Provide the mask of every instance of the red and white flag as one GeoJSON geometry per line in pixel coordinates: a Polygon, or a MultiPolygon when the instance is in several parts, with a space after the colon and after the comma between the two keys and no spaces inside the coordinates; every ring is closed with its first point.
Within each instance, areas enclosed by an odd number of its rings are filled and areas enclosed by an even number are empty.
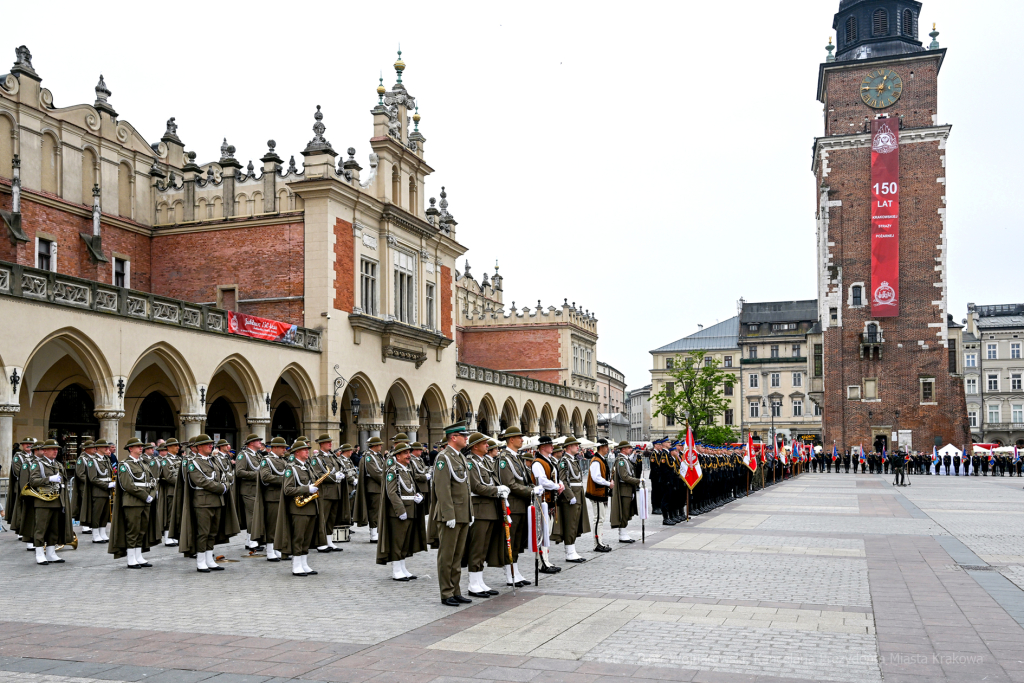
{"type": "Polygon", "coordinates": [[[691,491],[702,477],[702,472],[695,446],[692,430],[688,425],[686,437],[685,449],[680,466],[680,472],[681,476],[691,491]]]}
{"type": "Polygon", "coordinates": [[[757,468],[757,460],[753,445],[752,434],[748,431],[748,440],[746,448],[745,463],[746,465],[752,472],[756,472],[757,468]]]}

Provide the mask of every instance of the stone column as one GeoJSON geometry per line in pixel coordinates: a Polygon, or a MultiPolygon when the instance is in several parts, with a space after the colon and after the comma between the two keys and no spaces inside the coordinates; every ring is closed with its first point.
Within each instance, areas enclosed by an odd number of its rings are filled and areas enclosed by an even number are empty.
{"type": "Polygon", "coordinates": [[[196,414],[180,414],[179,419],[182,425],[182,440],[190,440],[199,435],[201,429],[201,425],[206,419],[205,413],[198,413],[196,414]]]}
{"type": "Polygon", "coordinates": [[[396,428],[399,432],[405,433],[410,439],[410,443],[416,441],[417,433],[419,429],[419,424],[408,424],[406,425],[397,425],[396,428]]]}
{"type": "Polygon", "coordinates": [[[368,439],[375,437],[379,438],[384,425],[382,424],[367,423],[359,425],[363,428],[360,431],[360,448],[365,450],[368,439]]]}
{"type": "Polygon", "coordinates": [[[94,412],[95,417],[99,420],[100,426],[100,438],[104,439],[109,443],[119,447],[119,422],[124,416],[124,411],[116,410],[107,410],[99,409],[94,412]]]}
{"type": "Polygon", "coordinates": [[[11,459],[14,445],[13,438],[13,420],[14,414],[20,411],[20,405],[16,404],[4,404],[0,406],[0,470],[6,478],[10,471],[11,459]]]}
{"type": "Polygon", "coordinates": [[[270,418],[258,418],[250,417],[248,420],[248,425],[251,432],[260,435],[265,444],[270,440],[270,418]]]}

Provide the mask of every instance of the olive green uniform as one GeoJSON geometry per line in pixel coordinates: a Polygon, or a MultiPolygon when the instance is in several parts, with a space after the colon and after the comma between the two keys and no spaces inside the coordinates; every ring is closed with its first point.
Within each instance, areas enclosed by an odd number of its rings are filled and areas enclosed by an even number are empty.
{"type": "Polygon", "coordinates": [[[279,509],[281,498],[281,490],[285,477],[285,473],[288,469],[288,463],[281,457],[271,452],[267,454],[260,462],[259,477],[257,481],[257,495],[254,500],[253,525],[250,531],[250,537],[254,542],[271,544],[275,542],[275,536],[278,523],[279,509]]]}
{"type": "Polygon", "coordinates": [[[638,514],[635,491],[641,484],[640,479],[634,475],[633,465],[628,457],[620,453],[615,455],[612,470],[612,480],[614,484],[611,494],[610,528],[623,529],[628,526],[629,520],[638,514]]]}
{"type": "Polygon", "coordinates": [[[507,562],[505,548],[503,516],[498,514],[500,502],[497,487],[500,483],[493,469],[493,459],[486,455],[480,456],[470,454],[467,459],[473,515],[474,520],[468,531],[465,555],[461,564],[468,567],[468,572],[482,572],[485,564],[492,567],[504,566],[507,562]]]}
{"type": "Polygon", "coordinates": [[[382,565],[407,559],[416,553],[426,550],[424,522],[415,499],[418,493],[415,478],[411,467],[406,467],[396,462],[386,471],[384,491],[380,503],[382,507],[379,518],[386,521],[380,528],[376,556],[376,563],[382,565]]]}
{"type": "Polygon", "coordinates": [[[148,552],[151,543],[150,530],[150,519],[152,504],[158,495],[156,477],[143,460],[129,456],[121,460],[118,466],[117,478],[117,490],[114,501],[114,509],[108,551],[116,558],[124,557],[128,549],[140,548],[148,552]]]}
{"type": "Polygon", "coordinates": [[[70,512],[70,503],[61,462],[44,457],[38,457],[29,466],[27,481],[29,487],[40,492],[56,492],[60,495],[49,501],[27,495],[22,498],[34,500],[33,541],[36,549],[70,543],[74,537],[70,512]],[[50,482],[49,478],[55,475],[62,477],[60,482],[50,482]]]}
{"type": "Polygon", "coordinates": [[[437,561],[438,580],[442,600],[461,595],[460,583],[461,577],[461,560],[464,553],[472,512],[468,465],[462,454],[449,445],[438,455],[433,468],[433,483],[430,520],[433,526],[434,546],[438,548],[437,561]],[[448,528],[447,523],[450,519],[455,521],[455,528],[448,528]]]}
{"type": "Polygon", "coordinates": [[[557,498],[558,513],[554,522],[551,535],[551,542],[565,544],[568,553],[570,547],[574,546],[577,538],[591,530],[588,513],[584,498],[584,481],[582,469],[576,456],[566,453],[558,460],[558,480],[566,486],[563,491],[557,498]]]}
{"type": "Polygon", "coordinates": [[[320,516],[321,510],[319,497],[300,507],[296,502],[296,497],[306,497],[312,495],[309,488],[316,478],[310,466],[311,460],[304,463],[295,458],[286,468],[280,492],[277,525],[275,532],[275,547],[285,555],[300,556],[308,554],[310,548],[325,544],[323,524],[320,516]]]}
{"type": "Polygon", "coordinates": [[[371,450],[364,453],[359,465],[359,474],[356,492],[356,499],[355,519],[358,525],[365,525],[372,529],[378,529],[378,518],[385,460],[382,455],[371,450]]]}
{"type": "Polygon", "coordinates": [[[228,484],[224,480],[224,471],[210,458],[199,456],[189,462],[187,468],[187,482],[190,486],[193,510],[196,524],[194,534],[194,553],[212,551],[217,541],[218,531],[221,527],[226,504],[226,496],[229,490],[228,484]]]}
{"type": "Polygon", "coordinates": [[[237,495],[241,502],[239,518],[241,526],[251,533],[253,526],[253,514],[257,491],[257,480],[260,470],[261,456],[246,445],[237,455],[234,469],[236,483],[237,495]]]}

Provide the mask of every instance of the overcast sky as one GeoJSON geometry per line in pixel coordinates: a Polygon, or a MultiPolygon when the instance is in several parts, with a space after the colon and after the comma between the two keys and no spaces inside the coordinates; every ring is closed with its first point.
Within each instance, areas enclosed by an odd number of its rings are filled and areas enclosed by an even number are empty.
{"type": "MultiPolygon", "coordinates": [[[[26,43],[57,107],[92,101],[98,74],[104,73],[115,109],[151,141],[158,141],[168,117],[176,116],[179,136],[202,163],[216,158],[225,135],[244,164],[263,155],[270,137],[283,157],[298,154],[310,138],[316,104],[323,106],[326,137],[339,152],[352,145],[365,168],[378,75],[393,85],[396,47],[402,43],[406,87],[419,100],[427,161],[437,170],[428,180],[428,197],[444,186],[475,276],[500,261],[507,301],[520,307],[574,302],[599,316],[599,357],[624,372],[631,389],[649,382],[650,350],[734,315],[739,297],[752,301],[807,299],[815,295],[815,187],[810,168],[812,140],[823,130],[814,88],[839,0],[628,3],[538,2],[393,2],[314,2],[93,5],[81,2],[48,4],[45,18],[32,2],[5,6],[7,57],[13,63],[15,46],[26,43]]],[[[924,0],[920,37],[937,21],[941,45],[950,49],[940,77],[939,122],[954,124],[947,157],[951,313],[960,321],[967,303],[1009,303],[1024,300],[1019,283],[1021,167],[1021,32],[1024,28],[1024,3],[1014,0],[924,0]]]]}

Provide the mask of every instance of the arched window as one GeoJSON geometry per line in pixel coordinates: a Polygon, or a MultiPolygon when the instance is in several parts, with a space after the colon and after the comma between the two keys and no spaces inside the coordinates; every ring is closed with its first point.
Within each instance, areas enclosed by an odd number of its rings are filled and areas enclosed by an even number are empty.
{"type": "Polygon", "coordinates": [[[95,153],[89,148],[85,148],[82,152],[81,185],[81,203],[86,205],[91,206],[93,201],[92,194],[93,186],[98,182],[97,177],[97,162],[95,153]]]}
{"type": "Polygon", "coordinates": [[[902,28],[904,36],[912,37],[916,37],[916,28],[914,19],[915,19],[913,11],[907,8],[903,13],[903,24],[902,28]]]}
{"type": "Polygon", "coordinates": [[[118,168],[118,212],[121,217],[132,218],[132,206],[133,202],[132,193],[132,171],[130,165],[121,163],[118,168]]]}
{"type": "Polygon", "coordinates": [[[286,402],[281,402],[274,411],[271,423],[271,433],[272,437],[280,436],[290,443],[298,436],[298,426],[293,408],[286,402]]]}
{"type": "Polygon", "coordinates": [[[873,35],[878,36],[888,35],[889,29],[888,15],[886,10],[882,9],[877,9],[873,15],[873,35]]]}
{"type": "Polygon", "coordinates": [[[855,17],[852,16],[847,19],[845,31],[845,42],[847,46],[857,40],[857,22],[855,17]]]}
{"type": "Polygon", "coordinates": [[[60,163],[59,158],[59,142],[51,134],[43,134],[42,139],[41,170],[41,190],[54,195],[58,194],[58,172],[60,163]]]}
{"type": "Polygon", "coordinates": [[[214,196],[212,203],[212,217],[216,219],[223,218],[223,207],[222,198],[219,196],[214,196]]]}
{"type": "Polygon", "coordinates": [[[77,446],[85,437],[96,438],[99,434],[99,424],[94,414],[94,403],[87,390],[81,385],[71,384],[60,391],[50,408],[47,437],[56,439],[61,446],[63,456],[72,455],[72,447],[77,453],[77,446]]]}
{"type": "Polygon", "coordinates": [[[206,432],[216,440],[221,438],[225,439],[233,446],[237,447],[237,425],[233,408],[226,398],[220,397],[214,401],[207,413],[206,432]]]}

